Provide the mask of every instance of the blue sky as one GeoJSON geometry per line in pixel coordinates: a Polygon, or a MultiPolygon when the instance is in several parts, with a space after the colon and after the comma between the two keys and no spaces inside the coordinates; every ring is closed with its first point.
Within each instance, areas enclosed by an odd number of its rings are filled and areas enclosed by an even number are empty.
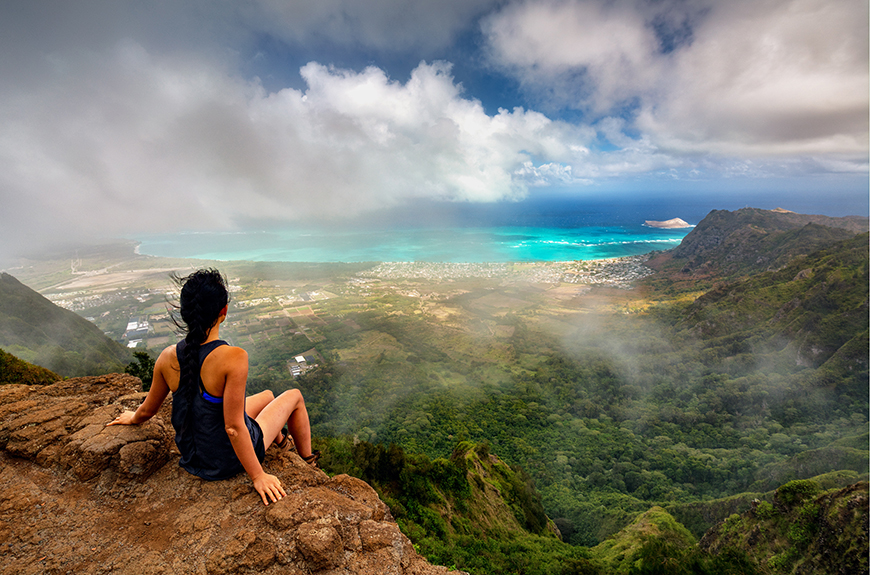
{"type": "Polygon", "coordinates": [[[695,204],[744,197],[761,206],[780,199],[829,215],[868,212],[868,4],[857,0],[416,0],[226,1],[88,2],[6,0],[0,10],[0,243],[7,255],[28,246],[101,236],[182,230],[226,230],[262,223],[324,222],[330,224],[420,202],[493,203],[556,195],[600,201],[612,197],[691,197],[695,204]]]}

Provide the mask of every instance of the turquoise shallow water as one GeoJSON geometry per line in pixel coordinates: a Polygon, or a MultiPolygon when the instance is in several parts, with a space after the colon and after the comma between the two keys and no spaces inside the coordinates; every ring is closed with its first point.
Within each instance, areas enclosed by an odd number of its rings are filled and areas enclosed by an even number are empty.
{"type": "Polygon", "coordinates": [[[663,230],[637,225],[597,225],[573,227],[497,226],[479,227],[439,227],[388,229],[353,229],[309,230],[293,229],[223,233],[177,233],[138,237],[140,253],[149,255],[224,260],[311,262],[411,261],[420,262],[486,262],[591,260],[642,254],[676,247],[691,229],[663,230]]]}
{"type": "MultiPolygon", "coordinates": [[[[733,210],[748,206],[769,209],[780,206],[804,213],[825,213],[832,216],[866,212],[866,199],[844,213],[829,213],[817,205],[802,205],[799,197],[790,192],[761,198],[753,192],[725,194],[671,193],[583,196],[535,196],[521,201],[481,204],[419,200],[392,209],[374,210],[354,219],[322,228],[301,223],[255,230],[253,226],[243,226],[248,230],[231,233],[178,233],[134,236],[130,238],[140,242],[140,253],[158,256],[229,260],[310,262],[412,261],[417,262],[482,262],[591,260],[642,254],[676,247],[691,229],[664,230],[643,226],[646,220],[666,220],[679,217],[691,224],[699,224],[711,210],[733,210]]],[[[827,199],[813,201],[831,204],[827,199]]]]}

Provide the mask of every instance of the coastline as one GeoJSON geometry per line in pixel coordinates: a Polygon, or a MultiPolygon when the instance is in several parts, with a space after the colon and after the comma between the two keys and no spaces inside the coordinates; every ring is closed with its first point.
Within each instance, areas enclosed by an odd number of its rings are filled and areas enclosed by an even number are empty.
{"type": "Polygon", "coordinates": [[[589,226],[566,228],[539,227],[439,228],[371,231],[335,230],[322,230],[316,233],[302,230],[288,230],[227,234],[170,234],[138,238],[138,254],[169,258],[182,258],[221,261],[336,263],[382,262],[491,263],[589,261],[638,255],[677,247],[690,229],[661,229],[636,224],[632,226],[589,226]]]}
{"type": "Polygon", "coordinates": [[[166,314],[166,302],[176,296],[168,275],[203,267],[217,267],[229,278],[234,301],[234,313],[245,313],[257,328],[245,328],[245,334],[271,329],[263,321],[294,322],[300,333],[315,342],[319,337],[316,327],[324,322],[324,301],[350,297],[351,307],[374,305],[378,295],[397,294],[438,301],[441,296],[475,290],[487,295],[493,290],[516,290],[520,293],[547,293],[558,300],[568,293],[573,297],[598,289],[629,294],[641,280],[656,272],[646,263],[659,252],[591,260],[467,263],[435,262],[381,262],[339,263],[230,261],[225,263],[207,259],[173,258],[135,254],[133,243],[125,242],[123,250],[96,249],[77,253],[75,270],[70,270],[70,259],[56,256],[41,262],[30,260],[24,273],[17,278],[57,305],[85,317],[105,333],[122,342],[125,335],[123,328],[132,320],[146,318],[152,329],[140,345],[151,348],[167,344],[173,337],[174,329],[166,314]]]}

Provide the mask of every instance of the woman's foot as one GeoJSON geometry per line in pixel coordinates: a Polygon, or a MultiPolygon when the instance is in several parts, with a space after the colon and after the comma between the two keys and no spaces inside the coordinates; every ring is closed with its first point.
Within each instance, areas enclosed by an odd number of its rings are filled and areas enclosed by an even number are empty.
{"type": "Polygon", "coordinates": [[[279,433],[274,442],[278,448],[283,450],[287,448],[289,443],[289,434],[286,425],[279,433]]]}
{"type": "Polygon", "coordinates": [[[306,457],[302,457],[303,461],[304,461],[309,465],[316,468],[317,467],[317,463],[322,453],[318,450],[314,450],[310,455],[306,457]]]}

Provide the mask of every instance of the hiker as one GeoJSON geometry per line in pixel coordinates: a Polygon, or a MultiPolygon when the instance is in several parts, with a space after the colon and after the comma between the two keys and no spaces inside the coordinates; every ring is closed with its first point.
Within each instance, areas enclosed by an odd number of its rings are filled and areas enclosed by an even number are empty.
{"type": "Polygon", "coordinates": [[[231,346],[219,338],[220,325],[227,317],[229,294],[225,278],[216,269],[203,269],[183,278],[173,277],[181,288],[177,324],[186,332],[184,340],[163,350],[155,364],[152,385],[145,399],[135,412],[125,411],[108,425],[140,424],[155,415],[170,391],[173,395],[172,424],[176,433],[175,440],[181,454],[180,464],[185,470],[206,480],[222,480],[246,471],[266,506],[287,495],[278,478],[264,471],[261,464],[267,447],[274,443],[285,449],[290,435],[298,452],[308,464],[315,465],[320,453],[312,450],[309,418],[301,392],[295,389],[286,391],[276,398],[270,390],[246,397],[245,393],[248,370],[248,355],[242,348],[231,346]]]}

